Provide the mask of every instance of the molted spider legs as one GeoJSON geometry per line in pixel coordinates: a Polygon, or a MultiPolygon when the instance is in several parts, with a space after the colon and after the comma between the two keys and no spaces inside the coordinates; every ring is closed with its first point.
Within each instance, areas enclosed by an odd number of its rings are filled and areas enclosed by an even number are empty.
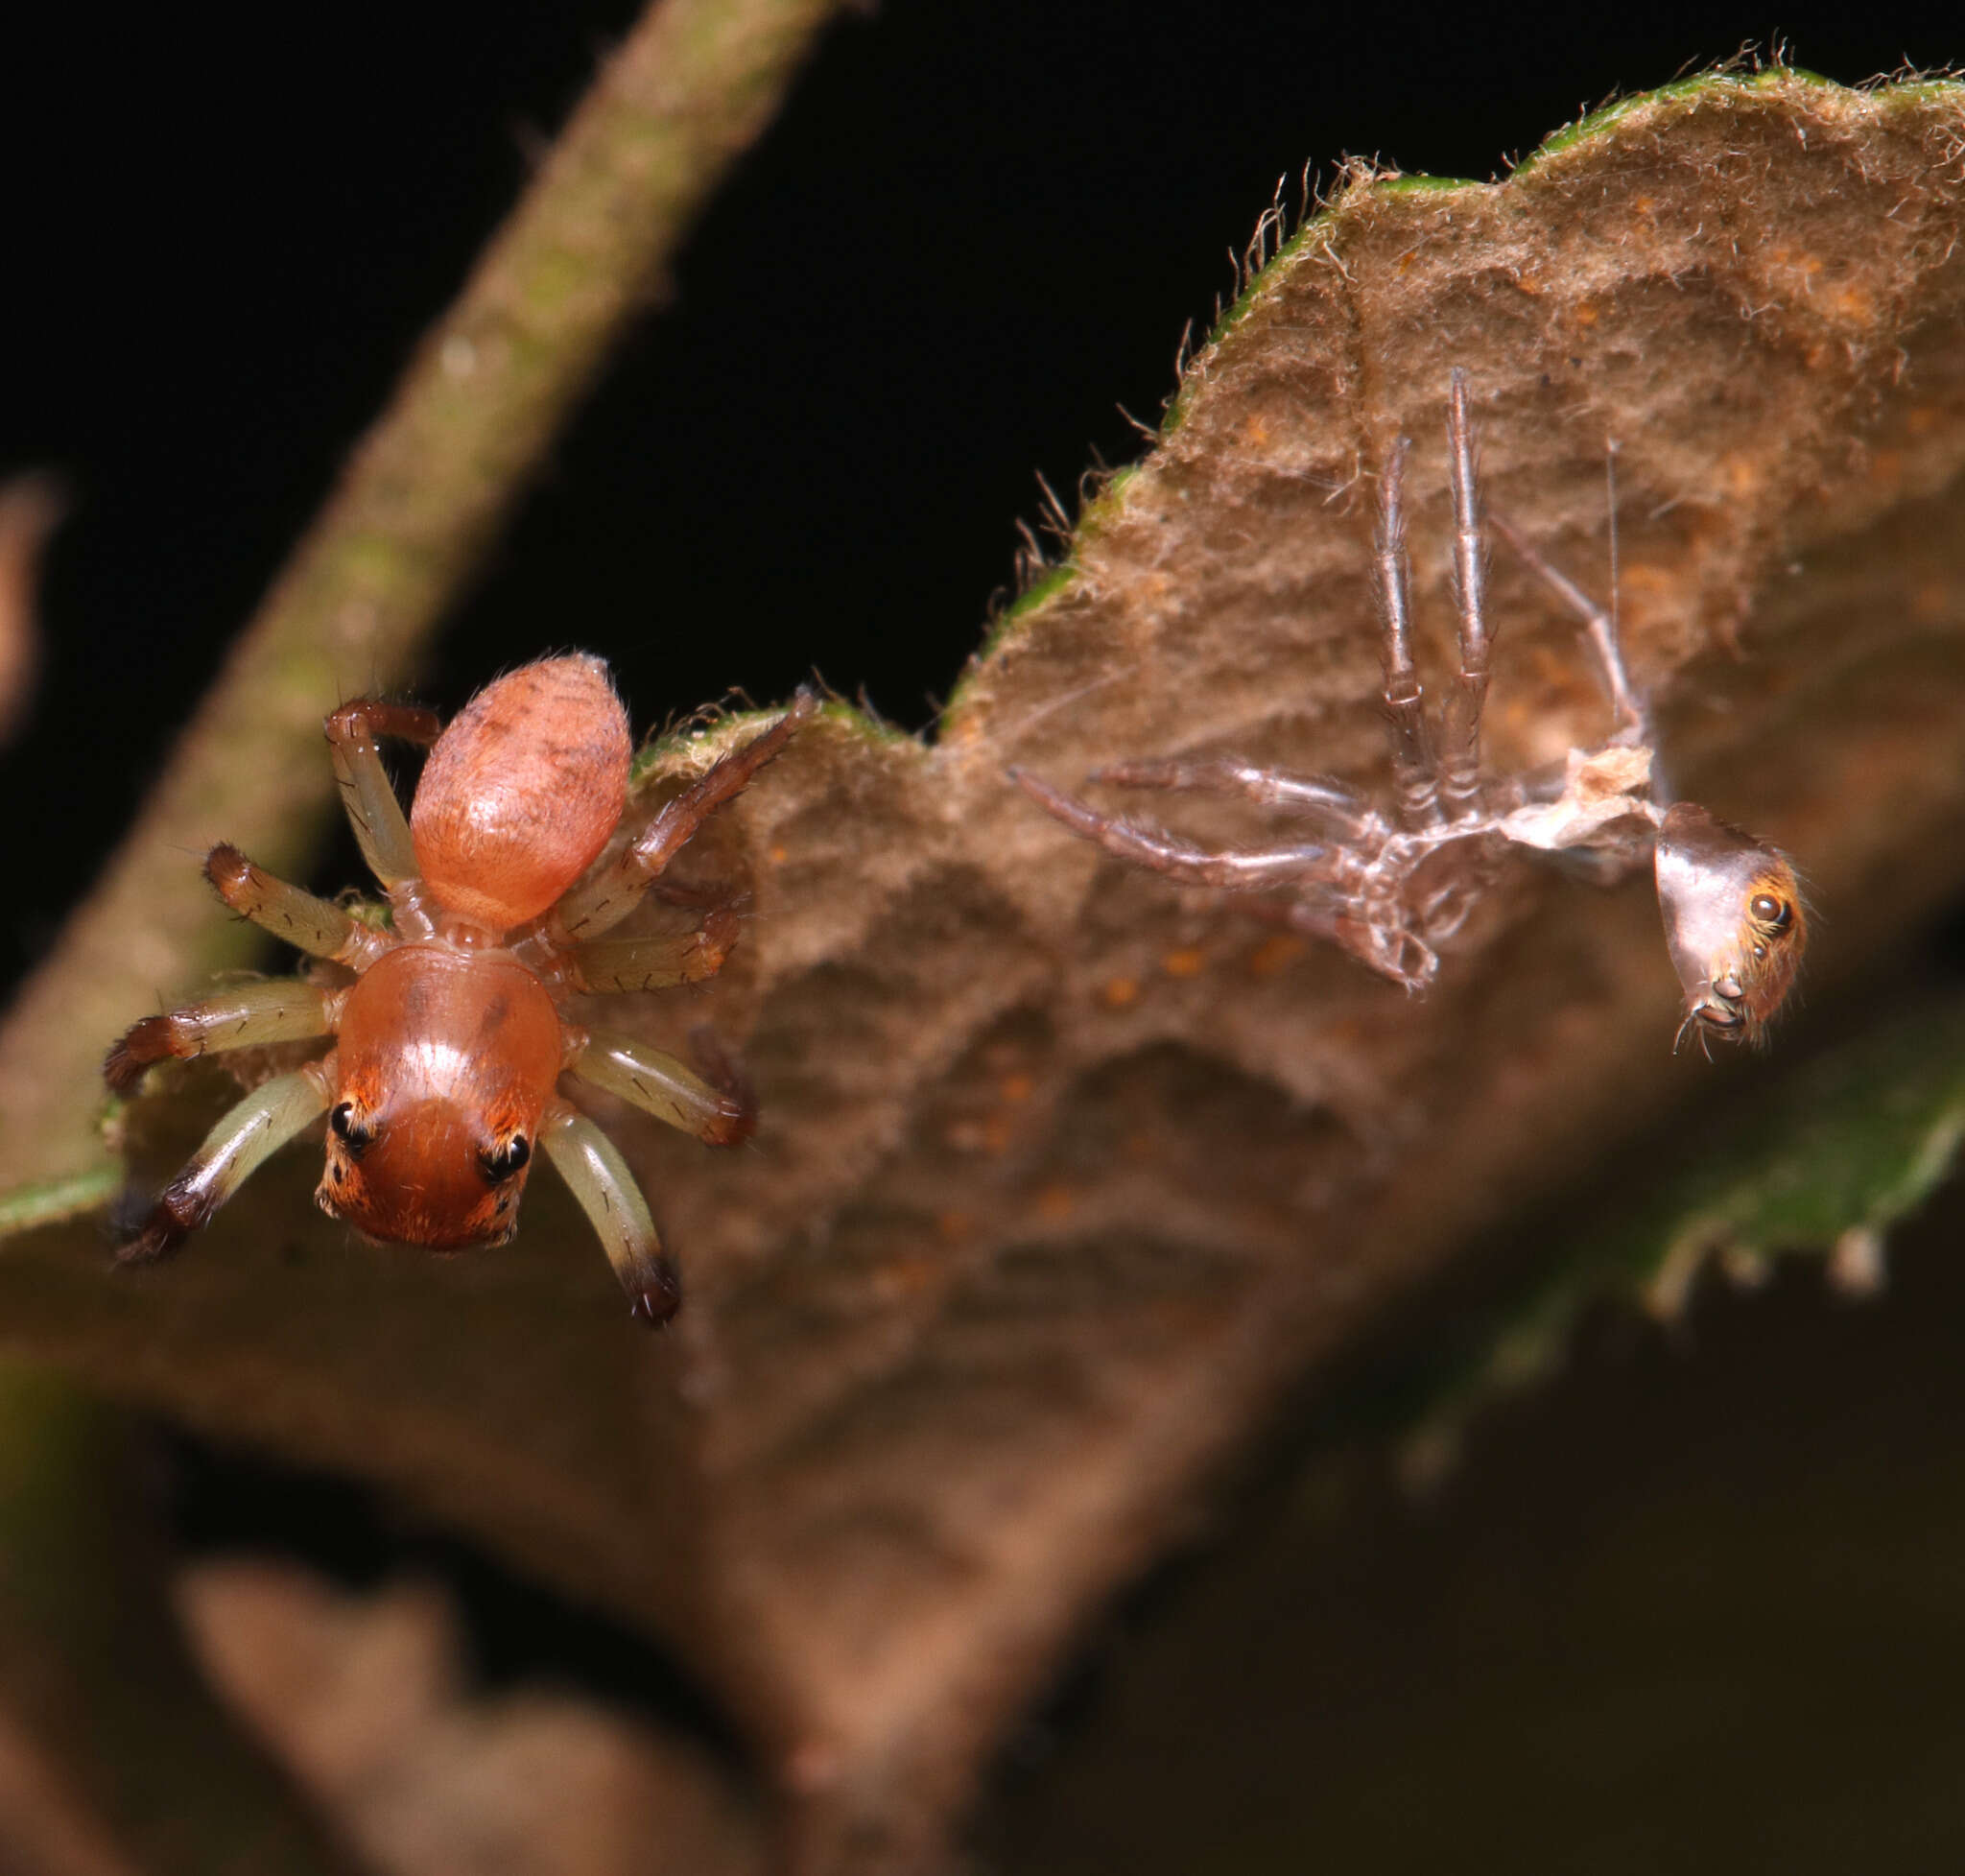
{"type": "Polygon", "coordinates": [[[1342,849],[1313,843],[1280,847],[1212,851],[1159,827],[1104,815],[1023,770],[1011,769],[1008,774],[1032,799],[1075,832],[1113,854],[1189,885],[1261,891],[1306,885],[1348,884],[1356,870],[1356,861],[1342,849]]]}
{"type": "Polygon", "coordinates": [[[435,743],[441,725],[432,711],[362,698],[343,705],[326,718],[324,728],[341,798],[367,866],[386,890],[415,877],[419,870],[406,817],[381,760],[376,739],[384,735],[425,746],[435,743]]]}
{"type": "Polygon", "coordinates": [[[1516,556],[1582,623],[1597,658],[1619,725],[1618,740],[1631,743],[1648,743],[1650,738],[1645,715],[1625,668],[1615,616],[1595,603],[1544,558],[1504,515],[1496,512],[1489,518],[1516,556]]]}
{"type": "Polygon", "coordinates": [[[206,878],[226,905],[243,916],[307,954],[359,969],[373,962],[391,943],[388,935],[359,922],[340,906],[300,890],[251,863],[238,848],[223,843],[212,849],[205,864],[206,878]]]}
{"type": "Polygon", "coordinates": [[[247,983],[208,999],[138,1021],[112,1048],[103,1065],[109,1089],[122,1095],[131,1092],[148,1067],[168,1058],[190,1059],[209,1053],[321,1036],[334,1029],[345,992],[325,990],[294,979],[247,983]]]}
{"type": "Polygon", "coordinates": [[[336,1082],[333,1056],[265,1083],[237,1104],[218,1122],[193,1157],[164,1190],[138,1234],[116,1252],[119,1265],[152,1261],[176,1249],[187,1236],[204,1224],[266,1158],[298,1134],[329,1106],[336,1082]]]}
{"type": "Polygon", "coordinates": [[[692,1037],[716,1086],[665,1052],[605,1030],[593,1030],[566,1072],[709,1144],[729,1146],[748,1137],[756,1123],[756,1104],[730,1061],[706,1029],[692,1037]]]}
{"type": "Polygon", "coordinates": [[[572,944],[599,937],[626,917],[677,853],[716,810],[737,796],[765,765],[780,753],[799,726],[816,715],[820,704],[816,691],[801,687],[789,710],[769,729],[731,751],[655,813],[644,829],[615,858],[564,896],[553,913],[548,929],[556,942],[572,944]]]}
{"type": "Polygon", "coordinates": [[[1480,772],[1480,727],[1489,678],[1491,641],[1484,619],[1484,561],[1480,524],[1475,446],[1469,411],[1466,373],[1457,368],[1451,374],[1448,424],[1455,526],[1455,584],[1459,615],[1460,680],[1444,712],[1438,772],[1439,796],[1450,819],[1459,821],[1480,817],[1485,806],[1480,772]]]}
{"type": "Polygon", "coordinates": [[[1411,648],[1408,561],[1402,484],[1409,442],[1401,437],[1394,444],[1382,472],[1375,563],[1381,628],[1385,699],[1401,818],[1407,827],[1418,830],[1440,820],[1434,759],[1411,648]]]}
{"type": "Polygon", "coordinates": [[[1095,772],[1089,779],[1119,786],[1238,795],[1256,803],[1321,819],[1336,838],[1352,843],[1383,830],[1380,817],[1348,789],[1332,779],[1272,771],[1231,758],[1194,761],[1151,760],[1112,764],[1095,772]]]}
{"type": "Polygon", "coordinates": [[[1325,923],[1305,922],[1299,927],[1332,938],[1353,957],[1411,993],[1422,992],[1432,985],[1438,971],[1438,957],[1425,941],[1405,926],[1370,924],[1354,913],[1345,912],[1325,923]]]}
{"type": "Polygon", "coordinates": [[[621,1155],[598,1126],[561,1102],[552,1104],[539,1134],[540,1145],[591,1223],[630,1302],[630,1315],[649,1327],[660,1327],[674,1317],[681,1303],[681,1285],[675,1267],[663,1251],[646,1201],[621,1155]]]}

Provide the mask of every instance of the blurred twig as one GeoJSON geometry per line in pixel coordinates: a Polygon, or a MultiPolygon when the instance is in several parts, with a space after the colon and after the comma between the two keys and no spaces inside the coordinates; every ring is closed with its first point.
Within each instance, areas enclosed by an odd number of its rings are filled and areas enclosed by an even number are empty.
{"type": "Polygon", "coordinates": [[[27,1848],[32,1866],[104,1875],[139,1870],[160,1876],[346,1876],[356,1865],[323,1836],[279,1770],[242,1737],[202,1680],[184,1644],[168,1596],[166,1553],[144,1505],[143,1451],[127,1417],[49,1372],[12,1362],[0,1364],[0,1785],[10,1835],[0,1864],[16,1867],[7,1851],[27,1848]]]}
{"type": "Polygon", "coordinates": [[[66,512],[67,497],[59,478],[45,472],[28,471],[0,485],[0,746],[16,731],[30,698],[40,660],[38,597],[41,558],[47,539],[66,512]]]}
{"type": "Polygon", "coordinates": [[[323,704],[366,687],[398,684],[627,323],[657,297],[675,245],[723,173],[767,122],[804,53],[841,0],[661,0],[608,61],[456,301],[414,357],[387,411],[354,453],[338,488],[241,637],[128,837],[0,1030],[0,1188],[80,1172],[102,1157],[90,1129],[99,1056],[114,1031],[217,965],[240,961],[249,936],[217,917],[191,854],[223,835],[277,868],[295,864],[327,798],[327,768],[318,749],[323,704]]]}

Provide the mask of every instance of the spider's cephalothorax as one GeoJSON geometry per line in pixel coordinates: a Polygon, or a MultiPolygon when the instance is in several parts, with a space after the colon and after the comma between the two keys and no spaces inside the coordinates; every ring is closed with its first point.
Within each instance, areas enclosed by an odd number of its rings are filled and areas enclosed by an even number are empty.
{"type": "Polygon", "coordinates": [[[707,1080],[662,1051],[566,1017],[569,996],[654,988],[714,975],[736,937],[732,911],[712,905],[698,929],[676,936],[608,938],[707,818],[746,785],[817,706],[808,691],[769,729],[722,758],[603,862],[627,802],[631,749],[626,714],[600,658],[577,653],[530,664],[486,687],[442,733],[431,712],[365,700],[341,707],[325,723],[336,776],[361,848],[389,898],[388,930],[275,878],[223,843],[207,857],[206,875],[227,906],[353,978],[334,987],[296,979],[251,983],[135,1025],[109,1052],[105,1072],[112,1090],[130,1091],[152,1062],[281,1042],[332,1036],[327,1054],[253,1090],[225,1116],[160,1198],[122,1260],[162,1256],[203,1223],[271,1152],[327,1112],[326,1163],[317,1200],[374,1239],[450,1251],[508,1240],[534,1153],[552,1160],[593,1223],[640,1319],[663,1322],[679,1305],[679,1284],[630,1173],[608,1138],[556,1089],[562,1075],[601,1088],[714,1145],[744,1139],[756,1121],[747,1090],[717,1051],[705,1043],[707,1080]],[[383,735],[433,746],[406,821],[377,750],[383,735]]]}
{"type": "Polygon", "coordinates": [[[1616,620],[1548,563],[1502,516],[1490,517],[1515,553],[1584,623],[1619,725],[1598,750],[1573,752],[1559,772],[1495,779],[1481,772],[1479,737],[1493,642],[1482,604],[1485,570],[1465,373],[1454,371],[1449,409],[1460,671],[1436,724],[1428,718],[1411,651],[1403,489],[1406,440],[1397,442],[1382,473],[1376,559],[1386,712],[1397,803],[1385,809],[1333,779],[1271,771],[1228,757],[1110,764],[1092,778],[1120,786],[1235,795],[1300,820],[1306,837],[1269,845],[1211,850],[1154,824],[1106,814],[1023,771],[1011,774],[1047,812],[1109,852],[1187,884],[1235,890],[1247,907],[1338,944],[1411,991],[1425,988],[1438,972],[1438,947],[1457,930],[1513,845],[1572,856],[1604,880],[1652,861],[1670,958],[1684,995],[1682,1034],[1757,1041],[1792,985],[1806,941],[1806,917],[1796,872],[1784,854],[1690,803],[1661,803],[1653,789],[1651,726],[1624,666],[1616,620]]]}

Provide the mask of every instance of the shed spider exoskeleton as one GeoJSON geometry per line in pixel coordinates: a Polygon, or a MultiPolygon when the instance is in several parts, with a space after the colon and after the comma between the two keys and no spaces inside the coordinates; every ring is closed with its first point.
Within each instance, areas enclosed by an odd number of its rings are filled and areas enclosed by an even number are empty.
{"type": "Polygon", "coordinates": [[[1290,774],[1231,758],[1128,762],[1104,767],[1092,779],[1127,787],[1215,792],[1243,797],[1310,823],[1318,838],[1215,851],[1153,824],[1110,816],[1022,771],[1010,772],[1030,796],[1069,828],[1117,856],[1184,883],[1289,898],[1245,901],[1298,931],[1331,939],[1410,991],[1426,988],[1438,971],[1437,948],[1456,932],[1513,845],[1564,855],[1606,882],[1652,858],[1669,956],[1684,993],[1683,1035],[1758,1040],[1792,985],[1806,941],[1806,914],[1796,875],[1786,855],[1688,802],[1662,803],[1653,792],[1651,726],[1623,664],[1615,613],[1599,607],[1539,556],[1503,516],[1491,517],[1513,550],[1583,623],[1618,720],[1614,735],[1595,751],[1572,751],[1561,772],[1496,779],[1481,774],[1479,734],[1492,641],[1483,611],[1483,554],[1466,375],[1454,371],[1448,412],[1460,669],[1435,731],[1425,711],[1411,651],[1403,489],[1406,439],[1395,444],[1382,475],[1375,559],[1387,721],[1398,803],[1389,813],[1330,778],[1290,774]]]}
{"type": "Polygon", "coordinates": [[[754,1128],[755,1106],[735,1072],[705,1043],[706,1080],[671,1056],[620,1033],[576,1026],[564,1012],[568,997],[653,988],[713,976],[736,938],[735,913],[676,891],[668,895],[705,911],[699,928],[675,936],[603,938],[632,911],[707,818],[743,789],[817,707],[808,689],[772,726],[722,758],[598,867],[626,808],[631,749],[627,715],[600,658],[575,653],[531,664],[487,685],[445,729],[430,711],[363,699],[340,707],[324,724],[337,783],[363,854],[388,897],[391,930],[268,874],[227,843],[211,849],[205,874],[227,906],[302,951],[354,974],[337,988],[295,978],[249,983],[134,1025],[107,1055],[104,1073],[113,1091],[130,1092],[153,1062],[300,1039],[336,1038],[326,1055],[254,1089],[226,1113],[160,1197],[120,1262],[158,1258],[202,1225],[268,1156],[326,1112],[326,1161],[317,1202],[375,1240],[452,1251],[509,1240],[535,1148],[554,1163],[595,1228],[640,1320],[658,1325],[679,1307],[680,1286],[628,1167],[599,1127],[555,1090],[564,1073],[711,1144],[736,1143],[754,1128]],[[407,819],[379,757],[378,737],[432,746],[407,819]]]}

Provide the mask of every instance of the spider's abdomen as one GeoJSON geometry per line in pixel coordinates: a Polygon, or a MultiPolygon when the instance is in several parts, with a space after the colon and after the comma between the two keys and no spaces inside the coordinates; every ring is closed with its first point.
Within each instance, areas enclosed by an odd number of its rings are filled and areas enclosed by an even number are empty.
{"type": "Polygon", "coordinates": [[[494,931],[506,931],[543,914],[579,878],[605,845],[624,810],[631,750],[627,717],[601,658],[573,654],[533,663],[495,681],[478,694],[441,734],[429,755],[414,802],[410,823],[421,876],[442,906],[494,931]]]}

